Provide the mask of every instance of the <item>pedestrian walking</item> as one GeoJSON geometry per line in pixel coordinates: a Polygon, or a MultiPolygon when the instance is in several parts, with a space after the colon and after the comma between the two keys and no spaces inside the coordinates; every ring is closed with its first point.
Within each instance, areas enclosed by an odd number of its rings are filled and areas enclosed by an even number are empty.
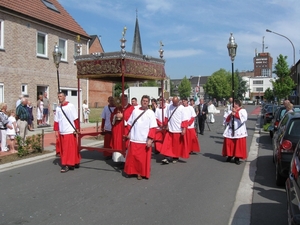
{"type": "Polygon", "coordinates": [[[155,137],[156,129],[157,125],[155,116],[154,112],[150,109],[148,109],[148,105],[150,102],[150,96],[144,95],[141,100],[141,107],[133,111],[128,121],[128,126],[130,127],[130,131],[128,135],[130,141],[127,154],[125,163],[124,172],[128,175],[137,175],[138,180],[145,178],[150,179],[151,156],[152,152],[151,149],[153,141],[155,137]]]}
{"type": "Polygon", "coordinates": [[[224,138],[223,144],[222,155],[226,157],[227,156],[226,162],[230,162],[234,156],[234,162],[239,165],[240,164],[240,160],[238,159],[246,159],[247,157],[247,146],[246,137],[248,136],[245,122],[247,121],[248,115],[246,110],[242,108],[241,109],[241,104],[240,100],[234,100],[234,106],[232,109],[232,113],[227,116],[226,121],[226,128],[223,134],[224,138]],[[232,125],[232,119],[234,122],[234,134],[233,136],[232,125]]]}
{"type": "Polygon", "coordinates": [[[54,122],[54,129],[56,137],[59,138],[60,149],[61,169],[60,173],[65,173],[75,168],[79,168],[80,162],[81,157],[77,147],[77,139],[76,135],[78,134],[79,123],[78,114],[77,110],[73,104],[66,101],[66,95],[62,92],[58,92],[58,98],[60,105],[56,107],[56,112],[54,122]]]}

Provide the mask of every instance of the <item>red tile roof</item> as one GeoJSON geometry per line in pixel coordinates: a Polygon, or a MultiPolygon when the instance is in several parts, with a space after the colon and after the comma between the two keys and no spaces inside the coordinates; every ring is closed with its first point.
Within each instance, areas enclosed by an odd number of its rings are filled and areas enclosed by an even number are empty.
{"type": "Polygon", "coordinates": [[[33,19],[44,22],[53,26],[61,28],[73,32],[77,35],[78,34],[85,37],[90,37],[84,30],[73,18],[59,3],[57,0],[46,0],[51,3],[58,9],[59,13],[51,9],[47,8],[47,6],[40,0],[0,0],[0,9],[7,11],[23,14],[23,16],[28,16],[33,19]]]}

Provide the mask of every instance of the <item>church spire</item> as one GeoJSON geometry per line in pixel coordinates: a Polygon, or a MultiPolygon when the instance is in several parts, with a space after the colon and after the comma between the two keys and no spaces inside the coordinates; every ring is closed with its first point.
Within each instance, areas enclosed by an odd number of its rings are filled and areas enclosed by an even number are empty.
{"type": "Polygon", "coordinates": [[[136,20],[134,36],[132,48],[132,53],[137,54],[143,55],[142,48],[140,33],[139,29],[138,18],[138,10],[136,10],[136,20]]]}

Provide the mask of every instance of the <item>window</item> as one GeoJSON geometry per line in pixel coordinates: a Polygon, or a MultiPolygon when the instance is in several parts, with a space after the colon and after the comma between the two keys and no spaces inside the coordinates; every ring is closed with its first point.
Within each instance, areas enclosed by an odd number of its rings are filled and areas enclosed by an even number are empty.
{"type": "Polygon", "coordinates": [[[59,10],[50,2],[46,0],[42,0],[42,1],[45,5],[46,7],[50,9],[59,13],[59,10]]]}
{"type": "Polygon", "coordinates": [[[66,61],[67,61],[67,41],[64,39],[59,39],[59,51],[62,53],[61,60],[66,61]]]}
{"type": "Polygon", "coordinates": [[[64,96],[68,96],[68,90],[61,90],[61,92],[62,92],[66,95],[64,96]]]}
{"type": "Polygon", "coordinates": [[[253,80],[253,84],[263,84],[263,80],[253,80]]]}
{"type": "Polygon", "coordinates": [[[0,19],[0,49],[4,49],[4,21],[0,19]]]}
{"type": "Polygon", "coordinates": [[[0,83],[0,102],[4,102],[4,87],[3,83],[0,83]]]}
{"type": "Polygon", "coordinates": [[[75,56],[83,54],[82,53],[82,45],[78,43],[74,43],[74,54],[75,56]]]}
{"type": "Polygon", "coordinates": [[[77,96],[77,91],[73,91],[72,89],[71,94],[71,96],[77,96]]]}
{"type": "Polygon", "coordinates": [[[263,92],[263,88],[261,87],[257,87],[256,90],[258,92],[263,92]]]}
{"type": "Polygon", "coordinates": [[[27,84],[22,84],[21,88],[21,92],[23,95],[27,95],[27,84]]]}
{"type": "Polygon", "coordinates": [[[37,35],[37,56],[46,57],[47,57],[47,34],[40,32],[38,32],[37,35]]]}

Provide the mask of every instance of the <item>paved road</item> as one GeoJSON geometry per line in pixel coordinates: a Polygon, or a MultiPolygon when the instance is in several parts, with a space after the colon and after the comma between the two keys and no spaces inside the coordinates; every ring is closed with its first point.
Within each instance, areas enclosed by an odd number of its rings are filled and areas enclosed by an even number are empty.
{"type": "MultiPolygon", "coordinates": [[[[80,169],[61,175],[57,157],[53,157],[41,162],[5,171],[0,174],[0,188],[1,192],[0,199],[0,224],[122,224],[126,225],[145,224],[170,224],[174,225],[181,224],[228,224],[238,188],[246,162],[238,166],[233,163],[224,163],[225,159],[221,155],[221,151],[223,139],[222,114],[216,116],[216,124],[210,124],[211,131],[205,130],[205,134],[199,137],[201,148],[201,153],[197,155],[192,155],[190,159],[176,163],[178,164],[160,165],[161,155],[153,155],[151,176],[149,180],[139,181],[135,178],[125,178],[118,164],[103,160],[101,153],[82,151],[82,161],[80,169]]],[[[249,150],[253,138],[257,119],[257,115],[250,115],[256,106],[246,106],[249,113],[249,120],[247,124],[249,135],[247,142],[249,150]]],[[[255,223],[257,217],[252,216],[252,224],[268,224],[266,223],[255,223]]],[[[252,212],[260,213],[259,207],[252,207],[252,212]]],[[[257,185],[255,191],[260,191],[257,185]]]]}

